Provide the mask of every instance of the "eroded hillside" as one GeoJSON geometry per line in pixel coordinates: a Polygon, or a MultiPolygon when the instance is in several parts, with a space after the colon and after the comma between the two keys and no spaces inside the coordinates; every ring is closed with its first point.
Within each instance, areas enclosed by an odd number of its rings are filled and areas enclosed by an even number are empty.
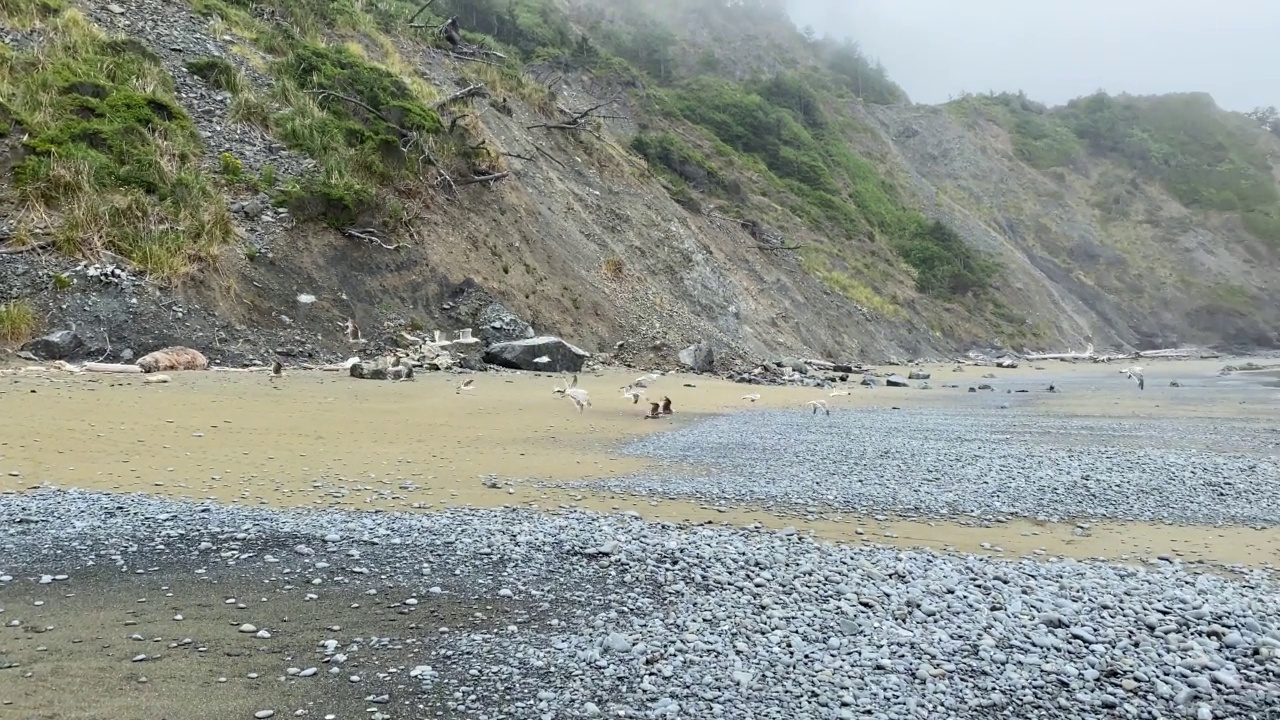
{"type": "Polygon", "coordinates": [[[357,3],[308,0],[78,3],[55,0],[7,0],[0,74],[6,244],[0,247],[0,325],[7,341],[72,322],[106,356],[174,341],[199,344],[218,357],[347,353],[339,326],[353,316],[370,337],[481,325],[490,298],[544,332],[626,358],[671,361],[677,349],[704,338],[737,357],[795,354],[874,359],[943,354],[975,345],[1044,348],[1072,345],[1273,344],[1277,317],[1275,138],[1241,116],[1223,113],[1201,98],[1111,99],[1050,111],[1015,97],[968,98],[945,108],[918,107],[852,47],[805,38],[772,3],[437,0],[425,8],[397,0],[357,3]]]}

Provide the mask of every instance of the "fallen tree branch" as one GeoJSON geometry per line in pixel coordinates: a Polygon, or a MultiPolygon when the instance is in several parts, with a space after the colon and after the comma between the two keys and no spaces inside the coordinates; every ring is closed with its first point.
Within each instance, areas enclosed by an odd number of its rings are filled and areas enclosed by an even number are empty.
{"type": "Polygon", "coordinates": [[[498,67],[502,67],[502,64],[488,60],[482,58],[459,54],[456,52],[451,52],[450,57],[461,60],[482,63],[492,65],[498,67]]]}
{"type": "Polygon", "coordinates": [[[468,185],[486,182],[493,182],[507,177],[511,174],[507,171],[474,177],[457,182],[460,185],[468,185]]]}
{"type": "Polygon", "coordinates": [[[1070,351],[1062,353],[1049,353],[1029,354],[1025,356],[1028,361],[1047,360],[1091,360],[1097,357],[1093,346],[1090,342],[1085,351],[1079,353],[1070,351]]]}
{"type": "Polygon", "coordinates": [[[343,235],[366,242],[371,244],[375,244],[387,250],[394,250],[408,246],[403,243],[398,243],[394,245],[388,244],[378,237],[376,229],[370,228],[360,229],[348,228],[341,231],[343,235]]]}
{"type": "Polygon", "coordinates": [[[535,150],[541,154],[554,162],[562,168],[566,167],[565,163],[541,148],[535,145],[535,150]]]}
{"type": "Polygon", "coordinates": [[[534,158],[522,155],[515,153],[505,152],[500,153],[502,156],[511,157],[531,162],[536,160],[534,158]]]}
{"type": "Polygon", "coordinates": [[[109,336],[109,331],[104,330],[104,332],[106,343],[106,349],[102,355],[98,360],[99,363],[103,362],[110,353],[111,351],[111,344],[109,336]]]}
{"type": "Polygon", "coordinates": [[[486,86],[482,83],[477,83],[462,89],[440,100],[433,104],[433,109],[439,109],[447,105],[460,100],[477,96],[486,96],[488,92],[486,86]]]}
{"type": "Polygon", "coordinates": [[[53,239],[44,239],[33,243],[22,245],[16,245],[0,247],[0,255],[13,255],[46,248],[53,244],[53,239]]]}
{"type": "Polygon", "coordinates": [[[435,0],[427,0],[409,19],[406,23],[411,27],[416,27],[414,23],[431,5],[435,0]]]}
{"type": "Polygon", "coordinates": [[[403,135],[409,135],[410,133],[389,120],[379,111],[358,99],[328,90],[320,89],[316,90],[307,90],[306,93],[321,96],[329,96],[334,97],[364,109],[385,123],[398,131],[403,135]]]}

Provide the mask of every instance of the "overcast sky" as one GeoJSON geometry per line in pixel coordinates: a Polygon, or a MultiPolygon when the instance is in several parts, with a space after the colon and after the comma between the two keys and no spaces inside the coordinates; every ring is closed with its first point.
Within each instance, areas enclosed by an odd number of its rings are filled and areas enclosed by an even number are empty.
{"type": "Polygon", "coordinates": [[[797,26],[811,25],[821,35],[847,36],[857,41],[867,54],[878,57],[915,102],[940,103],[963,92],[1024,91],[1032,98],[1053,106],[1101,88],[1111,93],[1147,94],[1182,91],[1208,91],[1222,107],[1245,111],[1261,105],[1280,105],[1280,0],[790,0],[797,26]]]}

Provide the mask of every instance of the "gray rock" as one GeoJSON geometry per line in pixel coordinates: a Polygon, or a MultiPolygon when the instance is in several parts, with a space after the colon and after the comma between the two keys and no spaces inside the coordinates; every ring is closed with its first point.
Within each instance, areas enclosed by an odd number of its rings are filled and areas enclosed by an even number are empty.
{"type": "Polygon", "coordinates": [[[350,376],[354,378],[377,380],[386,380],[390,376],[388,375],[389,365],[384,359],[380,358],[372,361],[363,361],[353,364],[350,369],[350,376]]]}
{"type": "Polygon", "coordinates": [[[889,387],[909,387],[910,385],[907,379],[899,375],[895,374],[885,378],[885,384],[889,387]]]}
{"type": "Polygon", "coordinates": [[[909,372],[908,379],[913,380],[928,380],[931,378],[931,374],[925,371],[917,369],[913,369],[909,372]]]}
{"type": "Polygon", "coordinates": [[[712,373],[714,368],[714,352],[711,346],[704,341],[688,347],[678,353],[679,362],[695,373],[712,373]]]}
{"type": "Polygon", "coordinates": [[[578,372],[589,357],[589,353],[557,337],[551,336],[541,336],[529,339],[498,343],[487,348],[483,356],[484,362],[509,368],[531,371],[556,372],[578,372]]]}
{"type": "Polygon", "coordinates": [[[531,325],[516,315],[504,305],[498,302],[491,302],[477,315],[475,336],[479,338],[487,345],[492,345],[504,342],[529,339],[535,337],[535,332],[531,325]]]}
{"type": "Polygon", "coordinates": [[[84,341],[72,330],[59,330],[29,341],[23,344],[20,349],[34,356],[40,360],[63,360],[69,358],[84,347],[84,341]]]}

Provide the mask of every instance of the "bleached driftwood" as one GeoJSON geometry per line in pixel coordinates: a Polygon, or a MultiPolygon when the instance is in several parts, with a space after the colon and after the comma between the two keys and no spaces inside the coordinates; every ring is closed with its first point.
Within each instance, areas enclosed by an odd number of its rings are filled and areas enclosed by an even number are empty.
{"type": "Polygon", "coordinates": [[[142,381],[147,384],[156,384],[167,383],[171,381],[171,377],[169,375],[156,373],[157,374],[150,374],[142,381]]]}
{"type": "Polygon", "coordinates": [[[1028,361],[1048,360],[1090,360],[1096,357],[1093,344],[1090,342],[1084,352],[1074,352],[1070,351],[1063,353],[1034,353],[1025,355],[1028,361]]]}
{"type": "Polygon", "coordinates": [[[179,346],[173,346],[158,350],[143,356],[136,361],[136,365],[144,372],[199,370],[208,370],[208,362],[204,355],[198,351],[190,348],[179,346]]]}
{"type": "Polygon", "coordinates": [[[84,364],[81,369],[86,372],[113,373],[142,373],[143,369],[137,365],[114,363],[89,362],[84,364]]]}
{"type": "Polygon", "coordinates": [[[1150,358],[1187,358],[1192,357],[1194,351],[1183,349],[1170,348],[1172,349],[1163,349],[1137,352],[1139,357],[1150,358]]]}

